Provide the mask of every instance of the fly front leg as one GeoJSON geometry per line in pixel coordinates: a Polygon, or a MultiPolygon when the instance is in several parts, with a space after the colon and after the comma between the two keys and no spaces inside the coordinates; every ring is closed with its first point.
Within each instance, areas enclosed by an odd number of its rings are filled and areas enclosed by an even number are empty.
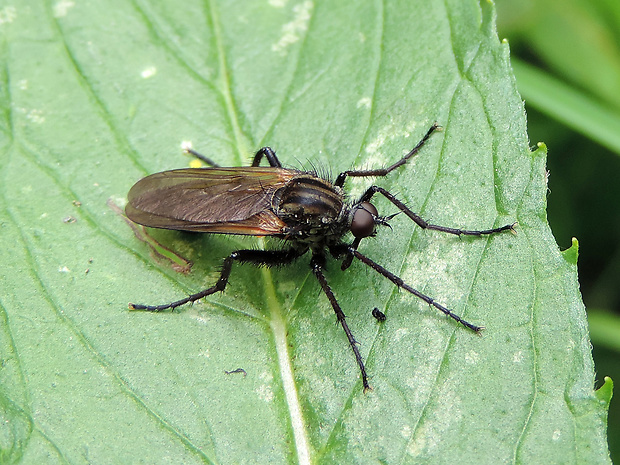
{"type": "MultiPolygon", "coordinates": [[[[349,268],[352,263],[353,259],[353,255],[352,254],[348,254],[342,262],[341,266],[341,270],[344,271],[349,268]]],[[[356,250],[359,246],[362,238],[355,238],[350,247],[356,250]]]]}
{"type": "Polygon", "coordinates": [[[460,236],[462,235],[477,236],[488,235],[506,231],[515,231],[516,222],[496,228],[481,230],[467,230],[442,226],[429,223],[408,208],[405,204],[384,188],[377,186],[371,186],[360,198],[359,203],[364,202],[369,202],[375,193],[380,193],[385,197],[401,211],[411,219],[419,226],[423,229],[435,230],[460,236]]]}
{"type": "Polygon", "coordinates": [[[288,264],[306,252],[294,249],[288,249],[279,251],[261,250],[240,250],[233,252],[224,260],[219,279],[214,286],[180,300],[168,304],[156,305],[129,304],[130,310],[141,310],[157,312],[168,309],[174,309],[185,304],[196,301],[200,299],[218,292],[224,292],[232,269],[233,262],[249,263],[258,266],[275,266],[288,264]]]}

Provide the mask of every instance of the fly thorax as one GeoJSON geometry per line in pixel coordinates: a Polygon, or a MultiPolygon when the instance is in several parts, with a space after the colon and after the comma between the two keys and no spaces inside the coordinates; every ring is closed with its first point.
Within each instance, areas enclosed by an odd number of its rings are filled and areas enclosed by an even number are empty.
{"type": "Polygon", "coordinates": [[[334,222],[340,219],[343,206],[344,196],[340,188],[320,178],[307,174],[292,179],[286,185],[275,192],[272,199],[272,207],[277,216],[294,229],[300,231],[301,235],[310,236],[326,234],[331,228],[334,222]]]}

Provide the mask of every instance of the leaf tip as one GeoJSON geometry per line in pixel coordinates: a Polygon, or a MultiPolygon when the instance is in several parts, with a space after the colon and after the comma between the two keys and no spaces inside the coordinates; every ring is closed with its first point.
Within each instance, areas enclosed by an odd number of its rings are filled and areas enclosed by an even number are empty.
{"type": "Polygon", "coordinates": [[[599,389],[594,392],[599,401],[609,407],[609,404],[613,395],[613,381],[610,376],[605,376],[603,385],[599,389]]]}
{"type": "Polygon", "coordinates": [[[572,240],[572,246],[567,249],[561,252],[563,257],[568,263],[572,265],[576,265],[578,260],[579,250],[579,243],[577,238],[573,237],[572,240]]]}
{"type": "Polygon", "coordinates": [[[533,155],[534,154],[541,155],[546,155],[547,151],[547,147],[545,143],[543,142],[538,142],[536,145],[536,146],[535,150],[532,150],[533,155]]]}

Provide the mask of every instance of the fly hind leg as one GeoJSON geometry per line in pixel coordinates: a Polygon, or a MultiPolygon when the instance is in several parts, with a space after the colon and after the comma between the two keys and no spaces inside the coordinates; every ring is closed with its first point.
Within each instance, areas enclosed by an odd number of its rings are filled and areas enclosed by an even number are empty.
{"type": "Polygon", "coordinates": [[[167,304],[157,305],[129,304],[129,308],[133,310],[140,310],[157,312],[168,309],[174,309],[185,304],[196,301],[200,299],[218,292],[224,292],[232,269],[233,262],[249,263],[258,266],[275,266],[288,264],[304,253],[295,249],[273,251],[269,250],[240,250],[233,252],[224,260],[220,276],[216,284],[209,288],[184,298],[167,304]]]}

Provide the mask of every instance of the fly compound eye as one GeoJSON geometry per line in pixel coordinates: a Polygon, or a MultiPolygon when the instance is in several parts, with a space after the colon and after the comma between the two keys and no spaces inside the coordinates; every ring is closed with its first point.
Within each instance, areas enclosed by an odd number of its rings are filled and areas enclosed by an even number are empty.
{"type": "Polygon", "coordinates": [[[357,238],[364,238],[372,235],[375,230],[375,218],[378,213],[377,209],[370,202],[362,202],[356,209],[353,216],[350,228],[353,235],[357,238]]]}

